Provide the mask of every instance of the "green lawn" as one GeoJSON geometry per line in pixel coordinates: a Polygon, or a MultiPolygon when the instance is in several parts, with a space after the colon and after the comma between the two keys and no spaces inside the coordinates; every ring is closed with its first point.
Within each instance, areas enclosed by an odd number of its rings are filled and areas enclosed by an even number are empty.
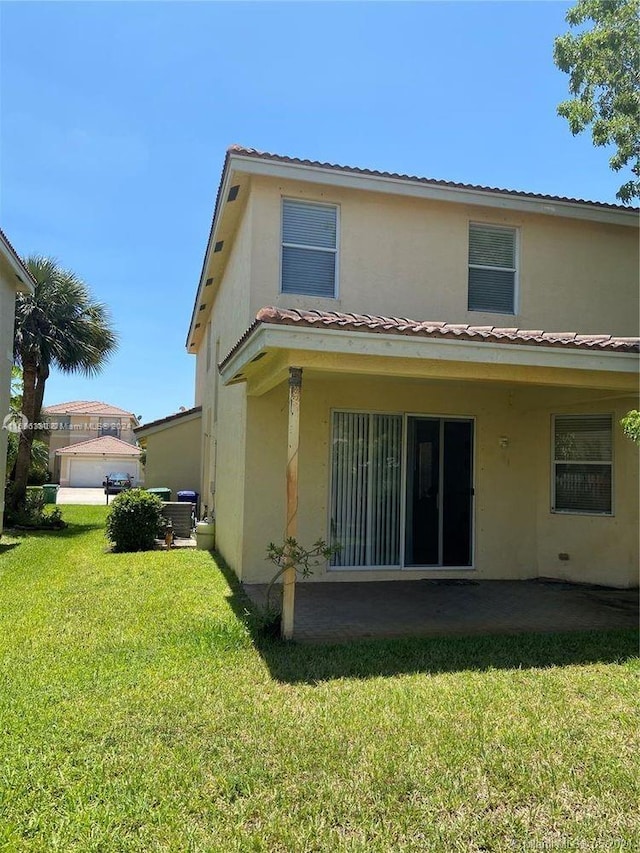
{"type": "Polygon", "coordinates": [[[0,850],[17,851],[294,851],[386,851],[635,850],[640,847],[636,811],[640,790],[638,779],[637,641],[633,633],[359,643],[342,647],[309,647],[254,640],[242,616],[243,602],[208,553],[190,551],[119,555],[105,552],[103,507],[65,507],[68,531],[0,540],[0,850]]]}

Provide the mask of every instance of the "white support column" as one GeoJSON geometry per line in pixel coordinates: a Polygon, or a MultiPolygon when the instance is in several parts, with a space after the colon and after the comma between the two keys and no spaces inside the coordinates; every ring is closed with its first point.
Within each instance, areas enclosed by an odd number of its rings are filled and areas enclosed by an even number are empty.
{"type": "MultiPolygon", "coordinates": [[[[302,386],[302,368],[290,367],[289,372],[288,446],[286,477],[287,498],[286,503],[286,539],[295,538],[297,534],[298,488],[298,460],[301,392],[302,386]]],[[[292,639],[294,627],[294,611],[296,570],[294,564],[289,564],[285,570],[283,577],[283,590],[281,632],[283,639],[292,639]]]]}

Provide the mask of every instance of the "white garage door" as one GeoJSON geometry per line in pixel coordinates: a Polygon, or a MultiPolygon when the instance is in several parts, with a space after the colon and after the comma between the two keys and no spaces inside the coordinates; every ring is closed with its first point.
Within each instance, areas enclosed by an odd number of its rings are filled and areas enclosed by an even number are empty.
{"type": "Polygon", "coordinates": [[[135,485],[138,473],[138,461],[128,457],[121,458],[100,459],[82,458],[72,458],[70,462],[69,485],[73,487],[83,487],[88,488],[101,486],[107,474],[122,473],[131,475],[135,485]]]}

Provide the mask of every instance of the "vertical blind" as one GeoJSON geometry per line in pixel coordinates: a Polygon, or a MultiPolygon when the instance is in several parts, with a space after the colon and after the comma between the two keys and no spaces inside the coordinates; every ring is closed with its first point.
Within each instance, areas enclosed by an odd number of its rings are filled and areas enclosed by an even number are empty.
{"type": "Polygon", "coordinates": [[[283,204],[282,237],[282,292],[306,295],[331,297],[335,296],[337,246],[337,207],[328,205],[314,204],[284,199],[283,204]]]}
{"type": "Polygon", "coordinates": [[[400,507],[402,432],[402,417],[397,415],[384,415],[336,412],[333,417],[333,454],[331,494],[331,528],[332,540],[340,549],[332,561],[334,566],[381,566],[400,565],[400,507]]]}
{"type": "Polygon", "coordinates": [[[471,223],[469,230],[469,259],[468,306],[469,310],[514,314],[515,298],[516,250],[516,229],[471,223]]]}
{"type": "Polygon", "coordinates": [[[612,510],[612,417],[608,415],[556,416],[554,422],[554,507],[555,511],[610,514],[612,510]]]}

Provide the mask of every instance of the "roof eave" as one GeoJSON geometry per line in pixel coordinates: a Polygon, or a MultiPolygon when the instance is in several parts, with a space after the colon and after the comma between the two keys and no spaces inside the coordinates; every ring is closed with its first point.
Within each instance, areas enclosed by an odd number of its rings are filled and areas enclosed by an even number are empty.
{"type": "Polygon", "coordinates": [[[232,170],[231,164],[233,159],[231,152],[227,151],[224,162],[220,181],[216,197],[213,216],[199,280],[191,316],[188,333],[185,343],[188,352],[190,352],[190,345],[194,332],[199,303],[202,297],[206,279],[206,275],[212,253],[216,240],[216,235],[227,198],[232,170]]]}
{"type": "Polygon", "coordinates": [[[637,375],[640,359],[638,352],[622,352],[600,349],[588,349],[567,345],[533,345],[482,340],[454,339],[323,328],[297,327],[288,324],[256,323],[239,345],[218,367],[224,385],[246,380],[246,369],[264,353],[272,350],[305,351],[350,355],[365,355],[395,358],[435,359],[445,361],[497,362],[530,367],[551,367],[623,373],[637,375]]]}
{"type": "Polygon", "coordinates": [[[634,209],[614,208],[593,203],[522,195],[509,191],[447,185],[422,179],[382,174],[372,174],[365,171],[352,171],[347,167],[337,167],[329,165],[290,162],[238,152],[229,155],[229,164],[237,169],[251,174],[314,183],[443,201],[555,216],[559,216],[638,228],[638,211],[634,209]]]}
{"type": "Polygon", "coordinates": [[[0,246],[2,249],[3,256],[17,279],[15,286],[16,291],[22,293],[33,294],[36,283],[29,271],[24,264],[2,230],[0,230],[0,246]]]}
{"type": "Polygon", "coordinates": [[[177,413],[171,416],[144,424],[134,428],[133,432],[140,438],[144,438],[149,435],[177,425],[186,423],[190,421],[201,417],[202,407],[198,406],[183,412],[177,413]]]}

